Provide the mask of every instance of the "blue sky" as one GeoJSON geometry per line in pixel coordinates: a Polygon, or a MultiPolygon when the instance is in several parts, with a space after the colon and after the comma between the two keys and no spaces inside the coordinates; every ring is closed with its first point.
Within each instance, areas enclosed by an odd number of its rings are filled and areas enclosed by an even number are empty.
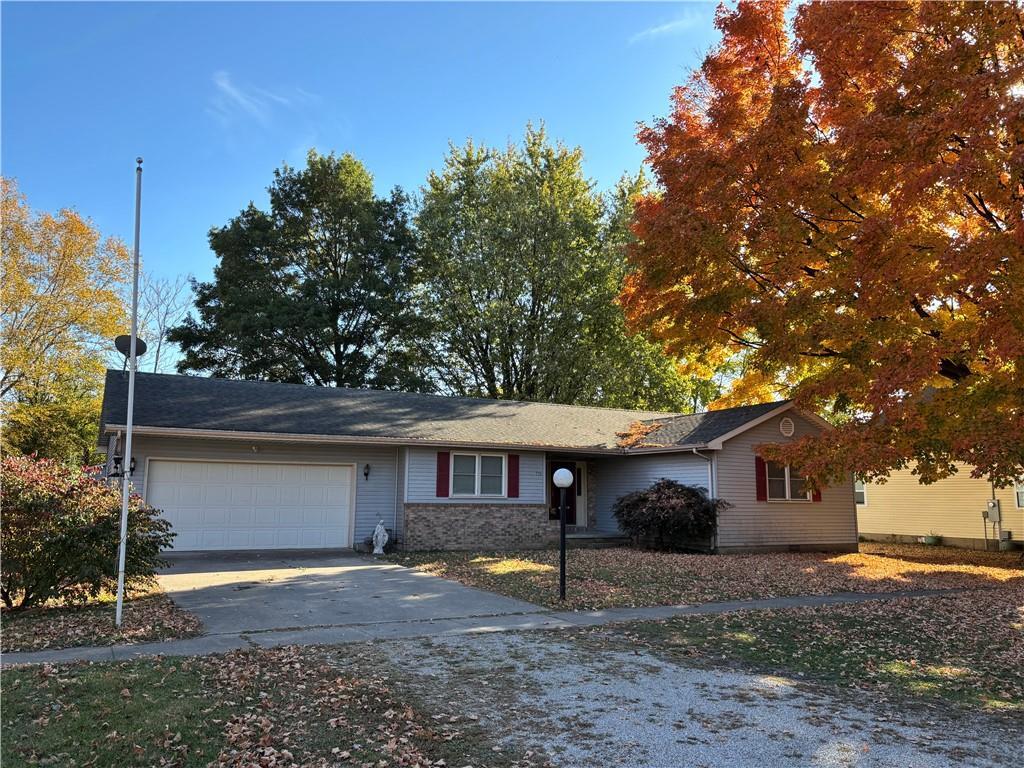
{"type": "Polygon", "coordinates": [[[35,209],[72,207],[91,218],[104,234],[131,240],[135,156],[145,157],[142,249],[146,270],[163,278],[187,272],[208,279],[215,261],[205,238],[210,227],[224,224],[251,200],[264,207],[272,171],[282,163],[301,164],[308,148],[352,152],[368,166],[381,193],[395,185],[417,191],[431,168],[439,168],[450,140],[502,145],[521,136],[527,121],[545,122],[551,136],[584,149],[588,174],[604,189],[642,164],[643,154],[635,139],[636,124],[666,113],[671,87],[682,82],[716,39],[713,4],[612,3],[520,4],[35,3],[2,3],[2,173],[15,178],[35,209]]]}

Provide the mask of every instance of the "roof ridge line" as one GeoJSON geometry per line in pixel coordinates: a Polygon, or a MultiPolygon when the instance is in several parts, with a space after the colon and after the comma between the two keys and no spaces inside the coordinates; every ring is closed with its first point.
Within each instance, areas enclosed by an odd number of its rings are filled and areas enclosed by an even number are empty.
{"type": "MultiPolygon", "coordinates": [[[[659,418],[670,418],[701,414],[641,409],[634,409],[595,405],[581,405],[543,401],[518,400],[471,396],[383,389],[311,385],[311,384],[254,379],[239,379],[223,377],[136,371],[136,375],[156,377],[221,382],[234,384],[271,385],[300,388],[312,392],[345,392],[427,397],[448,400],[457,400],[478,403],[501,403],[531,405],[540,405],[573,409],[585,409],[617,412],[627,414],[635,414],[650,415],[648,420],[659,418]]],[[[120,374],[125,373],[119,369],[107,368],[107,373],[120,374]]]]}

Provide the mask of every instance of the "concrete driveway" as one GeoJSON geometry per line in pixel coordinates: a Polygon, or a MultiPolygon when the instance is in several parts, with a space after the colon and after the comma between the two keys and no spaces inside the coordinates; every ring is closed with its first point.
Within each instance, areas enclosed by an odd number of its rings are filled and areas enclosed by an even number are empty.
{"type": "Polygon", "coordinates": [[[545,610],[535,605],[463,586],[448,580],[354,553],[276,552],[207,553],[168,555],[171,565],[158,576],[160,584],[176,604],[200,617],[210,635],[292,628],[322,627],[524,614],[545,610]]]}

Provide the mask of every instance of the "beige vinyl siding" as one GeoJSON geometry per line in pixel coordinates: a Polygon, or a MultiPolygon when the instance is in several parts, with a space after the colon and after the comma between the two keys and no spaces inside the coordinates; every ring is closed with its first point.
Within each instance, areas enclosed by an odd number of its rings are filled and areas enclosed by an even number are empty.
{"type": "Polygon", "coordinates": [[[354,477],[356,487],[354,543],[358,545],[370,535],[379,520],[383,519],[387,527],[395,528],[396,450],[391,447],[340,445],[306,445],[294,443],[259,443],[255,452],[250,442],[231,440],[160,437],[137,435],[133,440],[133,451],[137,464],[133,482],[136,490],[145,495],[146,459],[151,458],[254,462],[316,463],[323,464],[351,464],[355,466],[354,477]],[[366,463],[371,467],[369,478],[364,478],[363,474],[366,463]]]}
{"type": "Polygon", "coordinates": [[[755,462],[754,446],[759,444],[789,442],[820,431],[818,427],[797,413],[790,411],[773,418],[727,441],[717,456],[717,495],[732,505],[719,515],[718,548],[723,551],[736,550],[783,549],[794,546],[805,548],[852,548],[857,544],[857,529],[852,477],[849,482],[823,489],[821,502],[795,501],[758,502],[756,495],[755,462]],[[794,434],[790,439],[780,433],[779,421],[787,417],[794,421],[794,434]]]}
{"type": "MultiPolygon", "coordinates": [[[[910,469],[894,471],[885,483],[870,483],[866,485],[866,504],[857,508],[860,533],[872,537],[901,536],[919,537],[931,533],[936,533],[948,539],[973,539],[983,542],[985,533],[982,516],[987,500],[992,497],[992,488],[988,480],[971,478],[969,466],[958,465],[958,474],[929,485],[922,485],[910,469]]],[[[1002,529],[1011,531],[1015,540],[1024,540],[1024,510],[1017,507],[1014,488],[995,489],[996,497],[1000,502],[1003,519],[1002,529]]],[[[992,536],[991,524],[988,533],[992,536]]]]}

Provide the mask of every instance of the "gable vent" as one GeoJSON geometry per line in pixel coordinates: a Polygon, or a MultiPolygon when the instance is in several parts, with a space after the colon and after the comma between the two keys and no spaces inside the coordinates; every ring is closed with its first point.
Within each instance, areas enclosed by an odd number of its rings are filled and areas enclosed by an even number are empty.
{"type": "Polygon", "coordinates": [[[781,434],[786,437],[792,437],[794,433],[795,429],[794,423],[792,419],[788,417],[784,417],[779,421],[779,426],[781,434]]]}

